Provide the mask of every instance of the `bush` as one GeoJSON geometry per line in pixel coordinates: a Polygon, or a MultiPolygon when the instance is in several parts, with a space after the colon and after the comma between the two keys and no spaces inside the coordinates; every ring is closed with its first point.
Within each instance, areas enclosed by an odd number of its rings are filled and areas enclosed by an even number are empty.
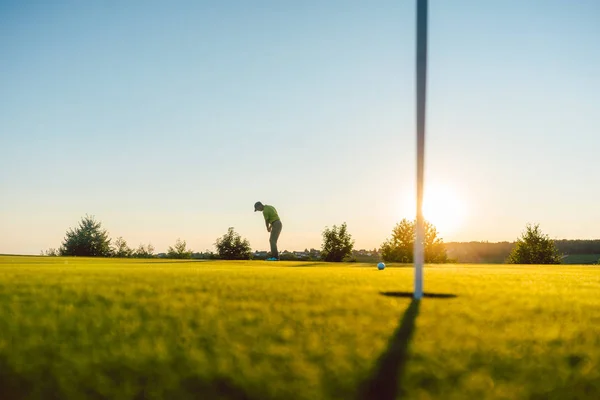
{"type": "Polygon", "coordinates": [[[95,221],[93,216],[91,217],[86,215],[80,222],[78,227],[74,229],[70,228],[66,233],[66,236],[60,249],[60,254],[64,256],[86,256],[95,257],[93,256],[107,257],[111,255],[110,240],[106,231],[102,229],[100,222],[95,221]]]}
{"type": "Polygon", "coordinates": [[[226,234],[216,240],[215,246],[221,259],[230,260],[247,260],[251,258],[251,251],[250,244],[247,239],[242,239],[240,235],[235,232],[233,227],[229,227],[226,234]]]}
{"type": "MultiPolygon", "coordinates": [[[[382,259],[386,262],[412,263],[414,260],[414,246],[416,239],[416,221],[410,221],[403,218],[394,228],[392,232],[392,237],[384,242],[381,247],[381,251],[382,259]]],[[[432,224],[425,220],[424,261],[428,263],[443,263],[448,262],[448,259],[443,241],[438,235],[437,228],[432,224]]]]}
{"type": "Polygon", "coordinates": [[[59,256],[60,254],[59,250],[54,248],[49,248],[48,250],[40,252],[40,255],[45,256],[59,256]]]}
{"type": "Polygon", "coordinates": [[[338,228],[335,224],[331,230],[326,227],[322,234],[323,240],[321,255],[322,260],[330,262],[340,262],[351,255],[353,250],[354,242],[348,232],[346,223],[345,222],[338,228]]]}
{"type": "Polygon", "coordinates": [[[154,256],[154,250],[155,250],[151,243],[146,246],[140,244],[138,248],[134,251],[133,250],[132,256],[136,258],[153,258],[154,256]]]}
{"type": "Polygon", "coordinates": [[[128,247],[127,243],[122,237],[118,237],[115,241],[112,250],[112,256],[122,258],[131,257],[133,253],[132,249],[128,247]]]}
{"type": "Polygon", "coordinates": [[[192,256],[192,250],[186,249],[186,241],[182,241],[178,238],[174,247],[168,247],[167,257],[177,259],[190,259],[192,256]]]}
{"type": "Polygon", "coordinates": [[[357,257],[353,255],[349,255],[342,260],[345,262],[354,263],[358,262],[358,261],[357,257]]]}
{"type": "Polygon", "coordinates": [[[560,264],[562,257],[555,245],[554,241],[550,239],[548,235],[543,234],[538,224],[532,225],[527,223],[526,230],[522,234],[508,258],[506,263],[515,264],[560,264]]]}
{"type": "Polygon", "coordinates": [[[212,252],[212,251],[207,250],[204,252],[192,253],[192,254],[191,258],[196,259],[218,259],[218,255],[212,252]]]}
{"type": "Polygon", "coordinates": [[[289,252],[283,252],[279,255],[280,257],[278,258],[282,261],[298,261],[298,257],[293,253],[289,252]]]}

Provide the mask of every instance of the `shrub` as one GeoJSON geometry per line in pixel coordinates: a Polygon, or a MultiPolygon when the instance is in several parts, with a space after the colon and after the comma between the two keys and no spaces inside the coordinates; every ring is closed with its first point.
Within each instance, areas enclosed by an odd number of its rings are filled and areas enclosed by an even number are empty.
{"type": "Polygon", "coordinates": [[[247,239],[242,239],[240,235],[234,231],[234,227],[230,227],[226,234],[216,240],[215,246],[221,259],[230,260],[247,260],[251,258],[251,251],[250,244],[247,239]]]}
{"type": "Polygon", "coordinates": [[[64,256],[96,256],[107,257],[111,255],[110,240],[106,231],[102,227],[100,222],[95,221],[94,217],[85,215],[75,229],[71,228],[66,232],[66,236],[60,249],[60,254],[64,256]]]}
{"type": "Polygon", "coordinates": [[[562,257],[555,245],[554,241],[550,239],[548,235],[543,234],[538,224],[533,225],[527,224],[525,230],[518,239],[516,244],[506,262],[513,264],[560,264],[562,257]]]}
{"type": "Polygon", "coordinates": [[[354,243],[351,236],[348,232],[346,223],[344,222],[339,228],[335,225],[330,229],[326,227],[322,233],[323,239],[321,254],[322,260],[330,262],[341,262],[352,254],[354,243]]]}

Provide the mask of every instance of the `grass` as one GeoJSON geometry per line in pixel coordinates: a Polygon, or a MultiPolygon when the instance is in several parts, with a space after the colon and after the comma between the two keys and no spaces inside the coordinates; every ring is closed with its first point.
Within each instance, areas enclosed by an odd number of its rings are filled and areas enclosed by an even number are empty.
{"type": "Polygon", "coordinates": [[[524,266],[448,265],[425,268],[425,292],[450,296],[427,297],[418,303],[411,300],[412,268],[389,267],[379,272],[374,265],[350,264],[239,262],[91,259],[39,257],[0,257],[0,399],[193,399],[355,399],[360,398],[461,399],[600,399],[600,268],[589,266],[524,266]]]}

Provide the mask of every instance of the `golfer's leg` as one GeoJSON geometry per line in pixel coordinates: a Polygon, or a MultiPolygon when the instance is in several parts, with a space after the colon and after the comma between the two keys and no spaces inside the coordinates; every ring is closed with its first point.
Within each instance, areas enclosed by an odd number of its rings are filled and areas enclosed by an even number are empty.
{"type": "Polygon", "coordinates": [[[272,225],[272,231],[271,229],[270,239],[271,253],[273,258],[275,258],[279,259],[278,249],[277,246],[277,242],[282,229],[282,225],[281,221],[275,221],[272,225]]]}

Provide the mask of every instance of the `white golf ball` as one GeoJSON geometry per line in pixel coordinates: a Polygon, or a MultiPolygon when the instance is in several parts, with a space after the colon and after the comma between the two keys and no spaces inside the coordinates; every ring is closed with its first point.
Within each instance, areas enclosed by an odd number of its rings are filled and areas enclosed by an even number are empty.
{"type": "Polygon", "coordinates": [[[385,268],[385,264],[383,262],[379,262],[377,266],[378,270],[383,270],[385,268]]]}

